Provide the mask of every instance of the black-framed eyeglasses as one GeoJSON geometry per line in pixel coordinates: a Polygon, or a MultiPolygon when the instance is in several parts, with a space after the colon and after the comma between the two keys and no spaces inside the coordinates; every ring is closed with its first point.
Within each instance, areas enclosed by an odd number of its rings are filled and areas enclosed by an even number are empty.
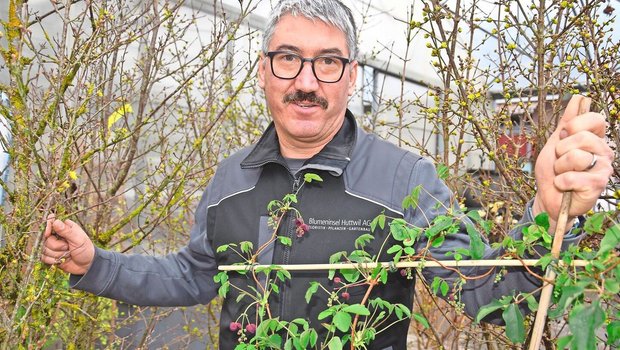
{"type": "Polygon", "coordinates": [[[332,55],[322,55],[311,58],[305,58],[297,54],[287,51],[271,51],[266,53],[270,60],[271,69],[273,74],[280,79],[295,79],[303,69],[304,62],[310,62],[311,64],[313,73],[317,80],[326,83],[336,83],[342,78],[345,67],[351,60],[343,57],[332,55]]]}

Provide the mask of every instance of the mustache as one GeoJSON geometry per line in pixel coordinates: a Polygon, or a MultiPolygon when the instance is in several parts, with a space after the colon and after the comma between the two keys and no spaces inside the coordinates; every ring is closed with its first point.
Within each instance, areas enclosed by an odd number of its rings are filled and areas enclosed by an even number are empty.
{"type": "Polygon", "coordinates": [[[328,105],[328,101],[325,98],[317,96],[314,92],[304,92],[299,90],[293,93],[287,94],[283,97],[283,102],[288,104],[289,103],[307,102],[319,105],[322,109],[327,109],[328,105]]]}

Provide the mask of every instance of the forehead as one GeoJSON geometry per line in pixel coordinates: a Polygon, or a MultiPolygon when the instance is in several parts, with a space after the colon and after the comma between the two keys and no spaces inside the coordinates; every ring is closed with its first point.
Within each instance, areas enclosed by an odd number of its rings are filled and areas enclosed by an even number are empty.
{"type": "Polygon", "coordinates": [[[314,54],[329,51],[333,52],[338,51],[342,55],[349,55],[345,34],[341,30],[334,26],[317,19],[313,20],[302,16],[294,16],[290,14],[286,14],[280,18],[275,28],[274,33],[268,46],[270,51],[285,48],[296,48],[300,53],[309,54],[314,54]]]}

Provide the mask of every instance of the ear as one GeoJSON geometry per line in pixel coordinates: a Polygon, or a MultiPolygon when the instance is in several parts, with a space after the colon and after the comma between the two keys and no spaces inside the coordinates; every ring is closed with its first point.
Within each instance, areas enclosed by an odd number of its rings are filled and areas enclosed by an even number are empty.
{"type": "Polygon", "coordinates": [[[351,96],[354,94],[356,85],[357,77],[358,66],[358,62],[355,60],[350,63],[349,74],[348,91],[348,95],[351,96]]]}
{"type": "Polygon", "coordinates": [[[258,72],[258,84],[261,89],[264,89],[265,85],[265,66],[267,63],[267,57],[261,52],[259,53],[258,72]]]}

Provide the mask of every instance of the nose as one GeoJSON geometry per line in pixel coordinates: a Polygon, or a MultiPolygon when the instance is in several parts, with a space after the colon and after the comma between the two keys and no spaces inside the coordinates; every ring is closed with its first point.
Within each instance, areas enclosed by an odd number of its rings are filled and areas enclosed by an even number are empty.
{"type": "Polygon", "coordinates": [[[303,62],[301,71],[295,79],[295,86],[298,90],[306,92],[316,91],[319,86],[319,82],[316,78],[313,72],[312,67],[312,62],[303,62]]]}

